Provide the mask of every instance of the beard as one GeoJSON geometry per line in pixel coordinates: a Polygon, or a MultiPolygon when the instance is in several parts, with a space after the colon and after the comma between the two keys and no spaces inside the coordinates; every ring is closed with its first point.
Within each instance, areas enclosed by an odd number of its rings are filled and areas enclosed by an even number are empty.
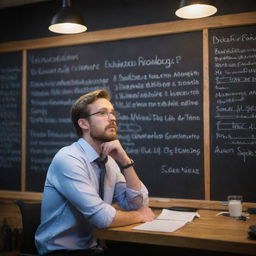
{"type": "Polygon", "coordinates": [[[117,127],[115,122],[111,122],[110,124],[105,127],[104,132],[99,132],[99,131],[95,126],[95,128],[90,130],[90,134],[91,138],[97,141],[104,142],[109,142],[117,139],[117,132],[114,133],[108,134],[108,131],[106,130],[113,128],[111,129],[115,129],[117,131],[117,127]]]}

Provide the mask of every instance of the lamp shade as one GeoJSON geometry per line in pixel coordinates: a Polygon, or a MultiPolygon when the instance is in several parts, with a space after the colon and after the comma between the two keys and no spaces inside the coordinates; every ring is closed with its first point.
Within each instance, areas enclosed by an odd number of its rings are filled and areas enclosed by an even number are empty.
{"type": "Polygon", "coordinates": [[[49,26],[49,30],[56,33],[65,34],[72,34],[79,33],[83,32],[87,30],[87,28],[84,24],[83,20],[80,15],[73,10],[70,6],[71,5],[66,5],[66,1],[62,2],[64,3],[62,8],[59,12],[54,15],[51,21],[51,25],[49,26]]]}
{"type": "Polygon", "coordinates": [[[175,13],[178,17],[186,19],[193,19],[207,17],[212,15],[216,13],[217,11],[217,9],[214,4],[215,4],[213,0],[204,0],[206,1],[200,0],[181,0],[179,7],[179,9],[177,9],[175,13]]]}

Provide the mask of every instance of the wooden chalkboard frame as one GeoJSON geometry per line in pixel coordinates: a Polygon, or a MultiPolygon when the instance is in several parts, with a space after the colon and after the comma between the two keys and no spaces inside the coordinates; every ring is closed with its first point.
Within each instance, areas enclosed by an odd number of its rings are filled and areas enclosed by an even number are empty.
{"type": "Polygon", "coordinates": [[[13,42],[8,42],[0,44],[0,53],[16,51],[22,51],[22,138],[22,156],[21,179],[21,191],[0,191],[0,198],[7,199],[14,199],[41,200],[42,193],[30,192],[25,191],[26,183],[26,122],[27,118],[26,114],[27,88],[27,51],[33,49],[38,49],[54,47],[93,43],[135,38],[139,38],[153,36],[188,32],[195,31],[203,31],[203,91],[204,143],[204,175],[205,199],[210,201],[210,122],[209,118],[210,114],[209,87],[209,57],[208,34],[208,29],[250,25],[256,24],[256,12],[249,12],[237,14],[212,17],[194,20],[186,20],[146,25],[135,26],[92,32],[87,32],[82,34],[58,36],[13,42]]]}

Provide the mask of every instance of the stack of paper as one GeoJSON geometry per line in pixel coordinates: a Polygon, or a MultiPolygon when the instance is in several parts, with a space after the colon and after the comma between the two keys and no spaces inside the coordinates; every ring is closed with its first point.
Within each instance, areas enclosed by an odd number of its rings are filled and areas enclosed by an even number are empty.
{"type": "Polygon", "coordinates": [[[154,231],[161,232],[172,232],[182,227],[189,222],[190,222],[196,217],[200,217],[200,215],[196,212],[191,212],[175,211],[164,209],[163,209],[160,215],[154,220],[153,221],[144,223],[133,228],[133,229],[140,230],[154,231]]]}

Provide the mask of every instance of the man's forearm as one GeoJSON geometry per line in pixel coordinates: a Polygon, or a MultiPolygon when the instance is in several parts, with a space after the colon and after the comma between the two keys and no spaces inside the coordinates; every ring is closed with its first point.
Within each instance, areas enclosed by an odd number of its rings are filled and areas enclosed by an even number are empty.
{"type": "Polygon", "coordinates": [[[126,181],[126,185],[127,187],[136,191],[140,191],[141,189],[141,182],[137,175],[133,166],[132,166],[128,168],[124,170],[123,169],[123,173],[125,177],[126,181]]]}
{"type": "Polygon", "coordinates": [[[112,227],[123,226],[137,223],[151,221],[156,217],[150,208],[146,206],[142,206],[140,209],[133,211],[128,211],[116,210],[116,214],[112,222],[109,226],[112,227]]]}
{"type": "Polygon", "coordinates": [[[132,224],[141,222],[141,218],[142,219],[138,211],[126,211],[118,210],[117,209],[116,214],[110,226],[111,227],[123,226],[132,224]]]}

